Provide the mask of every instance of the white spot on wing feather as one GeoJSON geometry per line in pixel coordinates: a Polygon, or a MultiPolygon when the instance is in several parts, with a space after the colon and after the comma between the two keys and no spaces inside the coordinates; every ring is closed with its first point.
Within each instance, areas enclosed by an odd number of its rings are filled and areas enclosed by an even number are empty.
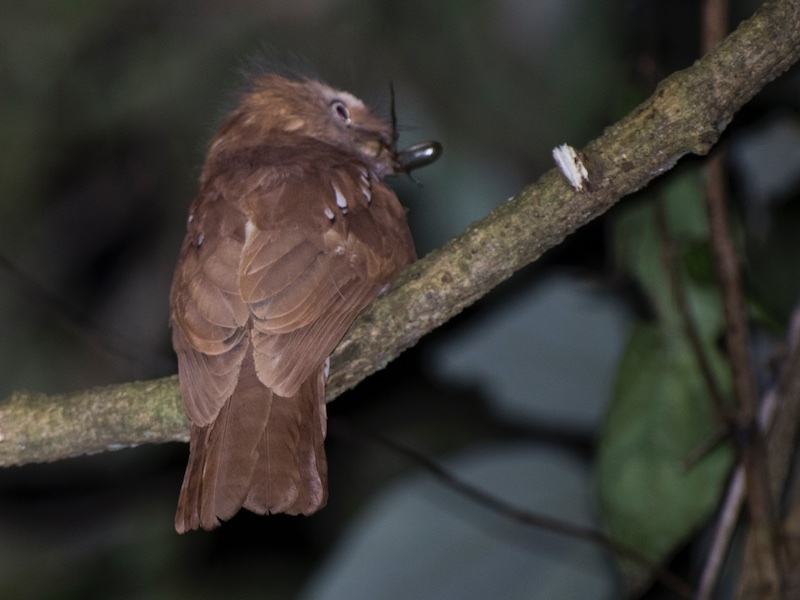
{"type": "Polygon", "coordinates": [[[348,205],[346,199],[339,189],[335,184],[331,184],[335,193],[336,202],[337,206],[341,209],[344,214],[346,214],[348,209],[348,205]]]}
{"type": "Polygon", "coordinates": [[[359,166],[360,177],[362,184],[360,188],[368,204],[371,202],[371,182],[370,178],[369,173],[365,167],[359,166]]]}
{"type": "Polygon", "coordinates": [[[257,232],[257,228],[253,222],[248,218],[245,225],[245,236],[246,241],[248,240],[257,232]]]}

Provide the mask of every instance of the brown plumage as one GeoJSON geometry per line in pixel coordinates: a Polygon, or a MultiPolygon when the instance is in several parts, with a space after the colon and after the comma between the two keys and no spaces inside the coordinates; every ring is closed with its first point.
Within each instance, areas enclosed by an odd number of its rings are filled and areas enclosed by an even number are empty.
{"type": "Polygon", "coordinates": [[[384,176],[432,162],[439,154],[438,144],[421,145],[407,154],[395,152],[393,128],[373,115],[357,98],[313,80],[291,80],[274,74],[260,77],[213,138],[200,179],[200,190],[190,210],[188,230],[180,252],[170,297],[173,344],[178,357],[181,393],[192,424],[189,461],[180,494],[175,522],[177,532],[200,528],[212,529],[244,507],[256,513],[311,514],[325,505],[327,497],[327,467],[324,446],[326,415],[324,394],[326,361],[356,316],[416,254],[403,209],[393,192],[381,181],[384,176]]]}

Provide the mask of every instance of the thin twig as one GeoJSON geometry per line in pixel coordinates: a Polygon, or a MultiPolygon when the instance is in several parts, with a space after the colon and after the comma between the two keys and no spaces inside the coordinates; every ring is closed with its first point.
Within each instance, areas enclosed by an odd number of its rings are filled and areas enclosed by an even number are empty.
{"type": "Polygon", "coordinates": [[[623,558],[633,561],[653,573],[654,577],[666,587],[685,598],[692,598],[694,593],[691,585],[680,577],[661,565],[655,564],[636,550],[630,547],[615,541],[600,531],[555,518],[538,514],[519,508],[460,479],[435,461],[418,451],[377,433],[368,432],[349,424],[339,421],[332,426],[338,431],[379,444],[407,458],[428,472],[443,485],[491,511],[502,515],[520,524],[552,532],[572,538],[584,540],[600,546],[623,558]]]}
{"type": "Polygon", "coordinates": [[[0,272],[5,272],[11,280],[11,285],[16,287],[29,301],[40,305],[64,323],[74,332],[92,344],[108,352],[112,355],[160,372],[167,372],[175,367],[175,361],[171,355],[161,354],[148,345],[106,326],[101,327],[64,299],[52,293],[25,273],[8,258],[0,254],[0,272]]]}
{"type": "Polygon", "coordinates": [[[659,198],[655,204],[656,221],[662,241],[662,258],[670,280],[673,297],[685,334],[690,345],[702,377],[716,411],[718,421],[727,424],[729,418],[724,395],[713,371],[709,357],[701,337],[689,304],[683,276],[676,257],[675,243],[668,225],[663,199],[659,198]]]}
{"type": "Polygon", "coordinates": [[[689,451],[682,460],[682,468],[687,472],[690,470],[713,451],[730,440],[730,428],[718,425],[708,436],[693,447],[689,451]]]}
{"type": "MultiPolygon", "coordinates": [[[[696,600],[709,600],[716,585],[723,562],[728,550],[735,526],[745,497],[744,470],[742,465],[738,465],[730,481],[710,550],[699,582],[696,600]]],[[[782,425],[775,418],[779,408],[788,408],[789,417],[782,422],[794,424],[791,398],[786,397],[794,392],[791,385],[800,364],[800,303],[797,303],[793,311],[787,336],[787,357],[784,363],[780,377],[763,399],[759,406],[758,423],[763,432],[771,431],[774,439],[776,423],[782,425]]],[[[780,488],[787,475],[789,458],[784,459],[786,464],[777,469],[774,461],[770,465],[773,469],[772,480],[773,493],[780,488]]],[[[797,426],[793,424],[792,429],[787,435],[788,439],[784,446],[792,446],[797,426]]],[[[771,452],[770,456],[783,455],[786,452],[771,452]]],[[[785,571],[791,573],[791,567],[785,571]]]]}
{"type": "MultiPolygon", "coordinates": [[[[770,491],[766,449],[763,432],[757,422],[758,400],[753,366],[749,350],[748,329],[738,258],[729,228],[723,154],[718,147],[708,160],[706,166],[706,199],[712,245],[722,298],[725,321],[725,337],[732,377],[734,395],[737,401],[736,432],[735,440],[744,472],[744,484],[752,529],[760,546],[758,571],[761,586],[769,596],[778,595],[780,582],[775,540],[775,516],[770,491]]],[[[703,4],[701,46],[704,52],[709,52],[724,40],[727,30],[728,0],[706,0],[703,4]]],[[[729,522],[722,527],[733,527],[729,522]]],[[[722,559],[714,556],[713,561],[722,559]]]]}
{"type": "Polygon", "coordinates": [[[774,530],[775,520],[768,479],[769,473],[763,433],[757,425],[757,400],[755,380],[749,351],[748,330],[738,259],[730,230],[725,188],[723,155],[715,151],[708,159],[706,167],[706,196],[712,245],[722,298],[725,321],[725,335],[734,393],[737,401],[736,432],[735,440],[744,469],[748,512],[761,547],[757,557],[762,588],[778,593],[780,581],[775,548],[774,530]]]}
{"type": "Polygon", "coordinates": [[[740,464],[735,469],[728,488],[717,522],[716,528],[700,579],[695,600],[710,600],[716,585],[727,555],[731,540],[737,524],[744,501],[745,493],[744,470],[740,464]]]}
{"type": "MultiPolygon", "coordinates": [[[[727,489],[722,507],[720,511],[714,535],[701,576],[695,600],[710,600],[722,569],[745,498],[745,472],[741,464],[735,468],[727,489]]],[[[760,404],[758,419],[760,429],[766,432],[772,424],[777,407],[778,383],[769,392],[760,404]]]]}
{"type": "Polygon", "coordinates": [[[705,0],[702,4],[701,27],[702,25],[701,40],[701,50],[704,55],[714,49],[717,45],[723,41],[727,33],[728,0],[705,0]]]}

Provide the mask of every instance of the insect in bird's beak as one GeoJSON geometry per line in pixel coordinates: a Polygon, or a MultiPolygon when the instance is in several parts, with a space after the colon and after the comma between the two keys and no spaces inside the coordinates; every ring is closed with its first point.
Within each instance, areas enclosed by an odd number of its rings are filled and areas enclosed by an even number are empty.
{"type": "Polygon", "coordinates": [[[426,166],[438,160],[442,153],[442,145],[436,141],[427,141],[412,146],[405,150],[396,153],[397,170],[400,172],[410,173],[412,170],[426,166]]]}

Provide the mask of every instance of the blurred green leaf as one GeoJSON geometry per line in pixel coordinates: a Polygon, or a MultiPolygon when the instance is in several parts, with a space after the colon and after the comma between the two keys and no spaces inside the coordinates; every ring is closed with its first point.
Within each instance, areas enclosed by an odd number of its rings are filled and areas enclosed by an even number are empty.
{"type": "MultiPolygon", "coordinates": [[[[684,464],[689,455],[715,432],[716,422],[708,386],[701,372],[696,349],[688,342],[686,316],[675,299],[682,295],[719,389],[729,390],[729,377],[724,357],[717,344],[723,325],[722,309],[714,278],[700,172],[696,169],[676,173],[650,195],[620,213],[616,226],[615,250],[619,265],[635,279],[656,315],[652,322],[641,322],[633,328],[617,374],[617,381],[598,452],[598,490],[604,517],[611,535],[660,564],[715,510],[726,477],[732,465],[732,452],[728,445],[711,452],[688,470],[684,464]]],[[[624,565],[634,587],[648,576],[640,568],[624,565]]]]}
{"type": "Polygon", "coordinates": [[[601,507],[612,537],[636,549],[655,562],[662,562],[709,516],[716,506],[733,457],[729,446],[720,447],[687,470],[683,462],[714,430],[715,422],[705,385],[700,374],[691,348],[682,338],[669,337],[656,325],[640,324],[634,328],[620,366],[617,386],[600,445],[597,472],[601,507]]]}

